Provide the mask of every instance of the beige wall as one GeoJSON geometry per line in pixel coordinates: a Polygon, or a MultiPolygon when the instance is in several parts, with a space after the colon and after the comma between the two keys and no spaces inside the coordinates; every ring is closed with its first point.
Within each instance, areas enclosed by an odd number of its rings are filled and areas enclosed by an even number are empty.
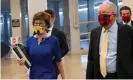
{"type": "MultiPolygon", "coordinates": [[[[28,0],[28,4],[29,16],[29,25],[30,35],[32,35],[32,19],[34,14],[40,11],[45,11],[43,10],[47,9],[47,0],[38,0],[40,1],[36,0],[28,0]]],[[[10,2],[11,6],[11,19],[14,20],[12,19],[17,19],[21,20],[21,15],[22,17],[21,13],[20,4],[20,0],[11,0],[11,4],[10,2]]],[[[22,31],[23,26],[21,26],[22,25],[20,20],[20,26],[20,27],[12,27],[12,36],[15,37],[20,37],[20,40],[22,40],[23,36],[22,38],[22,33],[27,31],[22,31]]]]}
{"type": "MultiPolygon", "coordinates": [[[[13,19],[19,19],[19,21],[21,16],[20,15],[22,14],[20,13],[20,0],[11,0],[10,2],[12,3],[10,3],[11,4],[11,20],[13,20],[13,19]]],[[[13,37],[21,37],[21,25],[20,25],[20,27],[12,27],[12,35],[13,37]]],[[[20,23],[21,24],[21,23],[20,23]]]]}
{"type": "Polygon", "coordinates": [[[29,14],[29,23],[30,35],[34,34],[33,33],[33,30],[32,21],[34,14],[40,11],[43,11],[47,9],[47,0],[28,0],[28,8],[29,12],[28,10],[29,14]]]}
{"type": "Polygon", "coordinates": [[[69,4],[69,13],[70,27],[70,39],[71,53],[77,53],[75,54],[80,53],[81,53],[80,46],[80,30],[79,19],[78,6],[78,0],[68,0],[69,2],[68,6],[69,4]]]}
{"type": "Polygon", "coordinates": [[[123,5],[125,6],[129,6],[131,8],[132,14],[132,21],[133,19],[133,0],[123,0],[123,5]]]}

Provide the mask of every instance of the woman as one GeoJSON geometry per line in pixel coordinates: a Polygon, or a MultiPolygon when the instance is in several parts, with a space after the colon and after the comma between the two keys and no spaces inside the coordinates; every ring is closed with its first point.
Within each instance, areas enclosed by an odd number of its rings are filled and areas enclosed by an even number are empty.
{"type": "MultiPolygon", "coordinates": [[[[51,26],[50,22],[50,18],[49,14],[43,12],[39,12],[35,14],[33,18],[34,34],[34,36],[30,37],[27,41],[27,45],[26,45],[28,56],[30,60],[31,64],[30,73],[30,79],[55,79],[56,77],[56,75],[54,67],[52,61],[53,57],[54,57],[57,63],[56,63],[61,74],[62,79],[64,79],[64,72],[62,63],[61,59],[60,52],[59,44],[57,38],[51,35],[52,36],[47,36],[48,30],[51,26]]],[[[23,65],[25,61],[22,59],[20,60],[18,60],[18,64],[23,65]]]]}

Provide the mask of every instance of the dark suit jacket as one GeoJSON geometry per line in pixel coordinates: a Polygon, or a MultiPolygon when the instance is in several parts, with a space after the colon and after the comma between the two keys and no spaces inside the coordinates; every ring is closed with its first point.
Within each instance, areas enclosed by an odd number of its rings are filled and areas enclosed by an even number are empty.
{"type": "Polygon", "coordinates": [[[133,20],[131,20],[131,24],[133,28],[133,20]]]}
{"type": "MultiPolygon", "coordinates": [[[[67,43],[65,34],[61,31],[57,30],[59,29],[53,28],[52,33],[52,35],[58,38],[60,46],[60,49],[61,57],[63,57],[68,53],[69,49],[67,43]]],[[[59,74],[59,70],[58,69],[55,61],[52,62],[54,63],[57,75],[59,74]]]]}
{"type": "MultiPolygon", "coordinates": [[[[117,39],[118,37],[117,46],[117,51],[116,68],[116,72],[119,79],[122,79],[133,78],[133,28],[129,27],[131,26],[126,25],[118,24],[118,34],[117,39]]],[[[99,44],[101,32],[102,28],[100,27],[97,28],[91,31],[90,44],[88,56],[88,61],[86,73],[86,79],[100,79],[101,77],[100,71],[99,58],[100,54],[99,56],[99,44]]]]}
{"type": "MultiPolygon", "coordinates": [[[[133,28],[133,20],[131,20],[131,25],[133,28]]],[[[119,22],[122,24],[123,24],[123,22],[119,22]]]]}

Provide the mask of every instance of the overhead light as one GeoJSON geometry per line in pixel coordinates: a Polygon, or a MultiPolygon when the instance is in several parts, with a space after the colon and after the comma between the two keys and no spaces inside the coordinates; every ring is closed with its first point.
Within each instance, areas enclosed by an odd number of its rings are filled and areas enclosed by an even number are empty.
{"type": "Polygon", "coordinates": [[[3,17],[3,15],[0,15],[0,17],[3,17]]]}
{"type": "Polygon", "coordinates": [[[1,21],[0,24],[3,24],[1,21]]]}
{"type": "Polygon", "coordinates": [[[95,6],[94,9],[98,9],[99,7],[100,6],[95,6]]]}
{"type": "Polygon", "coordinates": [[[64,14],[62,13],[64,12],[59,12],[60,15],[64,14]]]}
{"type": "Polygon", "coordinates": [[[29,18],[26,17],[25,19],[27,20],[29,18]]]}
{"type": "Polygon", "coordinates": [[[7,21],[8,25],[10,22],[11,21],[7,21]]]}
{"type": "Polygon", "coordinates": [[[123,3],[121,2],[119,2],[118,5],[123,5],[123,3]]]}

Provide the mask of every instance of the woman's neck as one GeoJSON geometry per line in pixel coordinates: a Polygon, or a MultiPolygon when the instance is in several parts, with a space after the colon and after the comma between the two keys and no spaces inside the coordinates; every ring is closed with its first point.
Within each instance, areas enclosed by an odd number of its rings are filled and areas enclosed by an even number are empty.
{"type": "Polygon", "coordinates": [[[39,44],[42,40],[42,39],[46,38],[46,35],[42,35],[44,34],[40,35],[37,35],[36,37],[38,41],[39,44]]]}

